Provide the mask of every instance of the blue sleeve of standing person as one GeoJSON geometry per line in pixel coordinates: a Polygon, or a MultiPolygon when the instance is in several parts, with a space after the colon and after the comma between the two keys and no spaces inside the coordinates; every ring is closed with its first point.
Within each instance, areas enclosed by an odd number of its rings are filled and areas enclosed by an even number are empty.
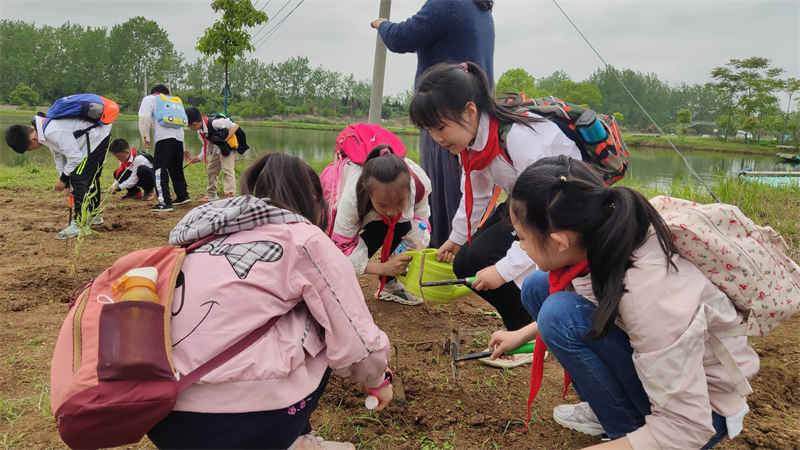
{"type": "Polygon", "coordinates": [[[446,33],[449,21],[448,20],[449,2],[437,2],[428,0],[416,14],[403,22],[395,23],[387,21],[380,24],[378,31],[383,41],[389,50],[396,53],[414,52],[421,48],[426,47],[439,40],[442,35],[446,33]]]}

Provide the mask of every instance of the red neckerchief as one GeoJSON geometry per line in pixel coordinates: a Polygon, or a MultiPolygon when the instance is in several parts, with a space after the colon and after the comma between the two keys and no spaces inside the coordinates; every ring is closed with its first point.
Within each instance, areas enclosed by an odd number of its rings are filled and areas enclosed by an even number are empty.
{"type": "MultiPolygon", "coordinates": [[[[388,260],[391,253],[391,248],[394,237],[395,227],[402,215],[402,213],[398,213],[395,217],[389,218],[382,216],[382,220],[388,227],[382,246],[381,257],[381,262],[385,262],[388,260]]],[[[386,282],[386,276],[380,276],[380,284],[377,296],[379,297],[386,282]]]]}
{"type": "MultiPolygon", "coordinates": [[[[531,404],[535,399],[541,386],[543,375],[543,367],[546,345],[541,338],[539,333],[537,333],[534,350],[531,375],[529,395],[527,405],[527,418],[523,432],[526,432],[531,415],[531,404]]],[[[548,277],[550,288],[549,293],[552,294],[564,290],[572,281],[576,277],[585,275],[589,273],[588,259],[571,266],[566,266],[549,272],[548,277]]],[[[569,374],[564,370],[564,385],[562,397],[566,396],[567,389],[571,381],[569,374]]]]}
{"type": "Polygon", "coordinates": [[[127,167],[130,167],[135,159],[136,155],[136,149],[131,147],[130,152],[131,150],[131,154],[127,160],[123,162],[121,162],[120,167],[116,169],[114,173],[115,177],[119,177],[127,167]]]}
{"type": "Polygon", "coordinates": [[[498,132],[498,121],[493,118],[489,118],[489,133],[486,146],[482,151],[472,152],[467,148],[460,153],[463,168],[465,173],[465,202],[467,219],[468,237],[468,242],[471,243],[471,219],[473,208],[473,196],[470,172],[474,170],[484,170],[495,158],[499,154],[505,155],[500,146],[498,132]]]}

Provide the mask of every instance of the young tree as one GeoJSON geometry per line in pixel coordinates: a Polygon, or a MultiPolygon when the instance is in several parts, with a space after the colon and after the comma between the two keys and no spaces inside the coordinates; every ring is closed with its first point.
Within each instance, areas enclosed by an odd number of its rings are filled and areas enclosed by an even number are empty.
{"type": "Polygon", "coordinates": [[[535,79],[527,72],[523,69],[519,68],[515,68],[507,71],[502,74],[496,85],[495,90],[496,95],[501,97],[509,93],[516,93],[523,94],[529,98],[541,97],[548,95],[544,92],[536,87],[535,79]]]}
{"type": "Polygon", "coordinates": [[[224,66],[225,72],[225,83],[223,91],[225,95],[224,110],[227,114],[228,99],[230,91],[228,76],[229,70],[229,65],[235,62],[235,58],[241,58],[245,51],[251,51],[255,50],[250,41],[252,36],[246,28],[250,28],[268,21],[268,16],[262,11],[255,9],[250,0],[214,0],[210,5],[215,12],[223,11],[223,17],[205,30],[204,35],[200,38],[196,47],[198,51],[207,56],[217,56],[216,61],[224,66]]]}
{"type": "Polygon", "coordinates": [[[794,94],[798,91],[800,91],[800,79],[791,77],[783,81],[783,91],[788,95],[786,111],[783,118],[783,126],[782,130],[780,134],[779,142],[782,143],[784,142],[784,138],[786,134],[786,129],[790,111],[791,101],[794,94]]]}
{"type": "Polygon", "coordinates": [[[37,106],[40,98],[38,93],[29,86],[21,83],[9,94],[9,102],[14,105],[20,105],[37,106]]]}

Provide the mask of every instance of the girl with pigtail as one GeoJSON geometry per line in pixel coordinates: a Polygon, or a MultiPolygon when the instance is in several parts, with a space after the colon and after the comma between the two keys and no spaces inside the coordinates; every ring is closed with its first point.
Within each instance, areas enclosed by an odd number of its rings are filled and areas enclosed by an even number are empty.
{"type": "MultiPolygon", "coordinates": [[[[561,155],[581,159],[580,149],[554,123],[535,114],[521,115],[514,113],[512,105],[495,100],[484,72],[473,62],[457,64],[443,63],[432,67],[420,77],[415,95],[410,105],[410,119],[416,126],[427,131],[446,150],[459,157],[463,169],[461,182],[462,198],[452,224],[452,231],[448,240],[438,248],[437,256],[440,260],[453,261],[455,274],[459,277],[477,276],[472,288],[498,311],[506,328],[512,332],[526,325],[532,320],[520,303],[520,288],[525,277],[536,269],[535,265],[521,249],[508,220],[507,204],[499,205],[479,229],[479,224],[490,205],[494,187],[498,186],[508,193],[521,172],[534,161],[547,156],[561,155]]],[[[507,356],[502,360],[483,360],[487,364],[510,368],[530,361],[530,354],[507,356]]]]}
{"type": "Polygon", "coordinates": [[[613,440],[596,446],[600,448],[710,448],[726,436],[734,437],[742,430],[742,419],[749,410],[745,399],[751,390],[746,378],[755,375],[759,366],[758,357],[739,330],[741,316],[728,298],[691,263],[678,255],[666,224],[644,196],[627,187],[606,187],[602,179],[587,164],[564,157],[539,159],[519,176],[510,195],[510,217],[522,248],[541,269],[526,278],[521,292],[523,305],[536,321],[516,331],[495,331],[490,342],[495,357],[537,336],[528,409],[540,385],[545,344],[569,374],[582,403],[556,406],[553,419],[563,426],[591,435],[605,434],[613,440]]]}
{"type": "Polygon", "coordinates": [[[389,145],[381,144],[370,151],[363,166],[351,162],[345,165],[342,177],[344,185],[341,196],[336,206],[337,210],[331,235],[334,242],[350,259],[358,276],[365,273],[380,275],[380,285],[377,295],[378,300],[392,301],[406,305],[420,305],[423,300],[407,291],[402,283],[394,277],[405,273],[412,256],[403,253],[393,254],[403,239],[417,249],[426,248],[430,239],[428,224],[430,213],[428,200],[431,190],[430,180],[422,169],[410,159],[397,156],[389,145]],[[381,247],[381,261],[370,261],[371,256],[381,247]]]}

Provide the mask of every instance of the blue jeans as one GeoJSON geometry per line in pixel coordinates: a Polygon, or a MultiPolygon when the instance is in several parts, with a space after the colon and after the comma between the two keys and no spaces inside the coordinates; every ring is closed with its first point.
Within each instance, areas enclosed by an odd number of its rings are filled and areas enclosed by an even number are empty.
{"type": "MultiPolygon", "coordinates": [[[[581,400],[589,403],[608,436],[613,439],[621,437],[644,425],[646,416],[650,414],[650,401],[636,373],[632,358],[632,350],[627,334],[615,325],[611,326],[607,335],[601,339],[583,339],[592,327],[592,314],[596,308],[594,304],[573,292],[561,292],[549,294],[548,273],[537,271],[526,278],[521,291],[523,306],[538,323],[538,329],[542,339],[568,373],[581,400]]],[[[712,422],[717,433],[704,448],[710,448],[723,439],[727,433],[724,417],[713,412],[712,422]]]]}

